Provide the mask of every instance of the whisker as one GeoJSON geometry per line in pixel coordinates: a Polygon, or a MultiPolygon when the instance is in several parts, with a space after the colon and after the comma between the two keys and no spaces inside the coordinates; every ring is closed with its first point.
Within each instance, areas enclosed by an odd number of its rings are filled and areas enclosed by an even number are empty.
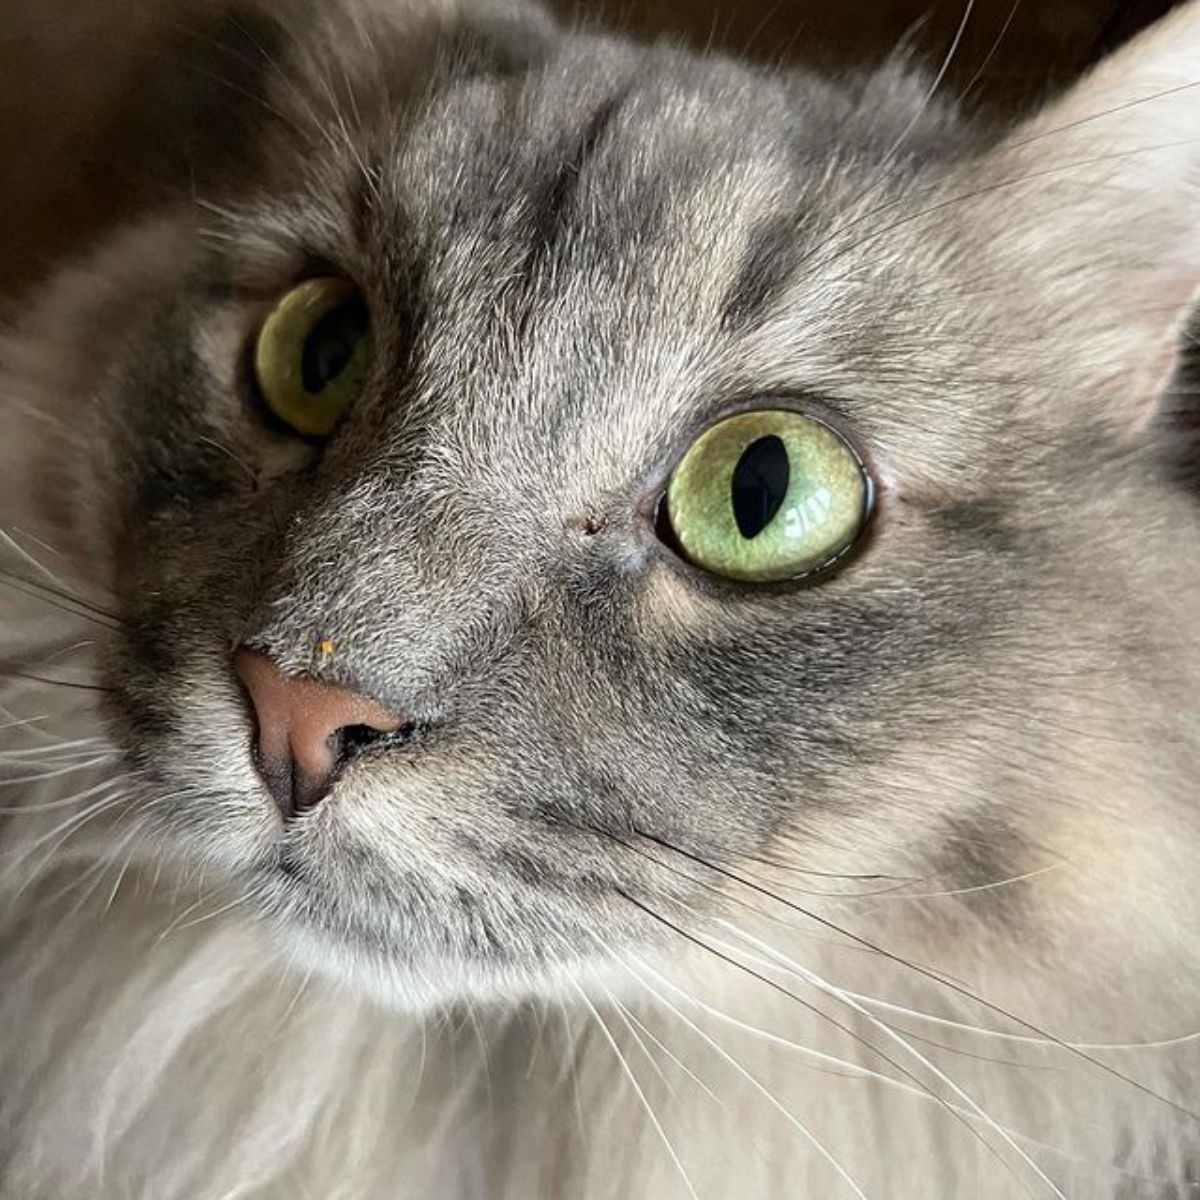
{"type": "MultiPolygon", "coordinates": [[[[626,965],[626,970],[662,1005],[697,1035],[760,1094],[796,1130],[833,1169],[860,1200],[868,1200],[867,1195],[848,1172],[821,1141],[787,1107],[782,1104],[758,1078],[722,1047],[706,1032],[657,991],[636,971],[626,965]]],[[[660,974],[640,959],[634,959],[640,967],[658,979],[663,979],[660,974]]]]}
{"type": "MultiPolygon", "coordinates": [[[[611,989],[599,984],[609,1002],[615,1006],[626,1023],[632,1022],[650,1039],[711,1099],[721,1108],[726,1108],[723,1103],[700,1078],[659,1039],[637,1016],[624,1005],[611,989]]],[[[606,961],[622,965],[617,955],[592,930],[583,929],[597,944],[606,961]]],[[[655,1066],[660,1076],[665,1079],[656,1061],[655,1066]]],[[[633,1036],[637,1037],[636,1033],[631,1029],[633,1036]]]]}
{"type": "Polygon", "coordinates": [[[599,1027],[606,1041],[612,1050],[671,1160],[692,1200],[700,1200],[683,1164],[636,1076],[612,1034],[582,987],[572,979],[571,984],[599,1027]]]}
{"type": "Polygon", "coordinates": [[[936,75],[921,102],[892,147],[883,158],[882,163],[883,169],[898,154],[931,103],[945,78],[960,46],[974,9],[975,0],[966,0],[964,11],[947,52],[936,75]]]}
{"type": "Polygon", "coordinates": [[[240,893],[227,903],[189,920],[171,926],[170,932],[179,932],[197,926],[222,915],[231,910],[247,903],[249,896],[240,893]]]}
{"type": "Polygon", "coordinates": [[[1019,874],[980,884],[939,891],[911,893],[890,889],[885,892],[848,897],[852,899],[876,899],[889,903],[958,897],[994,890],[1030,880],[1050,872],[1063,869],[1067,864],[1061,861],[1045,865],[1019,874]]]}
{"type": "MultiPolygon", "coordinates": [[[[106,916],[111,910],[117,895],[134,858],[133,852],[127,855],[106,898],[103,908],[103,912],[106,916]]],[[[143,831],[141,825],[145,818],[143,814],[138,814],[138,818],[126,838],[117,848],[117,856],[140,837],[143,831]]]]}
{"type": "MultiPolygon", "coordinates": [[[[1178,140],[1109,153],[1041,169],[979,186],[945,198],[914,212],[907,213],[891,223],[869,232],[846,245],[833,245],[829,255],[809,263],[815,252],[830,247],[837,234],[879,212],[853,219],[800,259],[799,264],[807,265],[810,271],[819,270],[836,262],[854,251],[907,225],[964,203],[1042,179],[1065,175],[1074,170],[1196,144],[1197,138],[1178,140]]],[[[883,209],[895,207],[905,203],[906,196],[887,205],[883,209]]]]}
{"type": "Polygon", "coordinates": [[[674,1089],[658,1061],[650,1051],[642,1037],[631,1021],[628,1013],[609,989],[600,984],[601,989],[604,993],[606,999],[616,1012],[652,1069],[669,1091],[673,1093],[674,1089]]]}
{"type": "MultiPolygon", "coordinates": [[[[16,747],[0,750],[0,762],[16,761],[23,764],[32,759],[56,758],[61,757],[64,761],[70,757],[77,757],[95,753],[95,748],[105,743],[105,739],[100,737],[85,737],[74,739],[58,739],[53,744],[28,747],[16,747]]],[[[29,722],[14,722],[0,727],[0,729],[12,728],[29,722]]]]}
{"type": "Polygon", "coordinates": [[[128,833],[106,853],[100,856],[90,868],[46,899],[46,903],[50,905],[74,892],[80,893],[71,909],[71,915],[78,914],[101,885],[109,869],[125,850],[130,850],[119,872],[104,909],[106,914],[116,897],[117,890],[135,856],[136,850],[131,848],[143,834],[147,823],[146,815],[130,807],[123,812],[114,824],[113,835],[117,834],[127,822],[130,826],[128,833]]]}
{"type": "Polygon", "coordinates": [[[0,527],[0,539],[22,560],[47,577],[58,588],[64,592],[69,590],[64,582],[35,557],[24,549],[6,529],[0,527]]]}
{"type": "MultiPolygon", "coordinates": [[[[929,1098],[962,1123],[990,1152],[995,1153],[995,1149],[943,1098],[929,1088],[915,1073],[904,1066],[886,1052],[839,1020],[784,986],[718,949],[618,888],[617,893],[686,940],[711,955],[757,980],[761,983],[803,1007],[841,1032],[873,1055],[881,1059],[927,1094],[929,1098]]],[[[688,911],[693,911],[681,902],[675,902],[688,911]]]]}
{"type": "MultiPolygon", "coordinates": [[[[159,945],[180,928],[184,926],[187,918],[195,911],[203,906],[207,899],[207,894],[202,891],[203,885],[202,880],[198,885],[200,893],[197,899],[183,909],[158,935],[155,940],[155,946],[159,945]]],[[[174,901],[178,902],[178,893],[174,901]]]]}
{"type": "Polygon", "coordinates": [[[227,457],[244,471],[253,485],[257,487],[259,480],[259,475],[252,466],[228,447],[213,438],[203,435],[197,435],[197,441],[209,445],[227,457]]]}
{"type": "Polygon", "coordinates": [[[651,1030],[610,991],[605,989],[607,996],[627,1022],[631,1022],[665,1054],[699,1089],[721,1109],[728,1111],[728,1107],[696,1073],[685,1063],[651,1030]]]}
{"type": "Polygon", "coordinates": [[[676,984],[663,977],[664,985],[702,1012],[738,1030],[812,1060],[810,1067],[826,1074],[847,1078],[858,1078],[895,1087],[926,1102],[938,1102],[926,1087],[912,1084],[867,1067],[812,1048],[746,1022],[688,993],[676,984]]]}
{"type": "Polygon", "coordinates": [[[1014,0],[997,35],[987,53],[966,85],[958,93],[960,103],[965,101],[967,97],[985,75],[999,49],[1013,22],[1020,7],[1021,0],[1014,0]]]}
{"type": "Polygon", "coordinates": [[[36,851],[49,842],[54,843],[15,893],[14,900],[18,899],[30,884],[54,858],[68,840],[98,816],[119,806],[127,797],[123,789],[126,780],[118,779],[109,781],[79,795],[75,799],[81,799],[89,795],[100,794],[100,798],[79,812],[63,821],[28,844],[19,846],[21,853],[9,862],[0,873],[0,881],[4,881],[28,864],[36,851]]]}
{"type": "MultiPolygon", "coordinates": [[[[651,855],[647,855],[631,844],[625,843],[629,850],[653,861],[662,868],[687,880],[691,883],[734,903],[775,924],[780,924],[790,929],[794,928],[774,914],[739,897],[684,872],[679,871],[651,855]]],[[[1002,1065],[1017,1066],[1027,1066],[1012,1061],[944,1045],[931,1039],[906,1031],[915,1040],[961,1056],[1002,1065]]],[[[866,952],[864,948],[852,944],[850,948],[866,952]]],[[[1047,1070],[1052,1068],[1028,1068],[1027,1069],[1047,1070]]],[[[677,899],[675,903],[682,905],[677,899]]]]}
{"type": "MultiPolygon", "coordinates": [[[[0,731],[4,731],[16,729],[24,729],[41,724],[51,719],[51,714],[42,714],[37,716],[22,718],[14,718],[0,724],[0,731]]],[[[33,732],[43,733],[43,730],[34,729],[33,732]]]]}
{"type": "MultiPolygon", "coordinates": [[[[1036,1036],[983,1028],[950,1018],[943,1017],[852,991],[847,989],[847,994],[869,1006],[957,1031],[1011,1043],[1057,1048],[1058,1043],[1036,1036]]],[[[1068,1048],[1093,1051],[1133,1051],[1170,1048],[1200,1041],[1200,1030],[1169,1038],[1125,1043],[1072,1041],[1065,1043],[1068,1048]]]]}
{"type": "MultiPolygon", "coordinates": [[[[0,777],[0,788],[29,783],[39,783],[46,780],[89,769],[114,760],[116,754],[105,754],[46,771],[9,778],[0,777]]],[[[57,807],[59,802],[50,802],[33,808],[15,806],[11,808],[0,808],[0,813],[17,813],[35,811],[44,811],[48,808],[57,807]]]]}
{"type": "Polygon", "coordinates": [[[1021,1148],[982,1106],[954,1080],[891,1026],[875,1017],[834,985],[810,969],[781,954],[768,944],[722,918],[716,918],[715,923],[758,948],[789,972],[846,1003],[852,1010],[863,1016],[886,1037],[894,1041],[955,1094],[1012,1148],[1059,1200],[1066,1200],[1065,1195],[1025,1150],[1021,1148]]]}
{"type": "Polygon", "coordinates": [[[581,1041],[575,1030],[573,1014],[564,997],[557,994],[554,998],[567,1044],[573,1048],[573,1053],[563,1055],[563,1062],[558,1075],[558,1083],[569,1082],[577,1131],[581,1143],[587,1143],[587,1124],[584,1119],[579,1082],[578,1060],[581,1041]]]}
{"type": "Polygon", "coordinates": [[[1012,149],[1021,148],[1069,130],[1077,128],[1105,118],[1200,86],[1200,80],[1194,80],[1187,83],[1176,85],[1111,107],[1031,135],[1024,139],[1008,144],[1012,149]]]}
{"type": "Polygon", "coordinates": [[[1200,1123],[1200,1117],[1177,1102],[1156,1092],[1146,1085],[1124,1074],[1108,1064],[1071,1045],[1003,1007],[983,997],[964,985],[929,968],[896,955],[869,939],[846,929],[830,919],[813,912],[761,885],[717,864],[708,861],[655,835],[636,830],[637,835],[770,898],[814,922],[913,972],[954,992],[1059,1047],[1072,1053],[1105,1073],[1190,1119],[1200,1123]]]}
{"type": "Polygon", "coordinates": [[[93,619],[96,623],[115,630],[123,624],[118,616],[92,601],[86,599],[69,590],[55,587],[5,569],[0,568],[0,582],[11,589],[50,604],[76,616],[93,619]]]}
{"type": "Polygon", "coordinates": [[[115,693],[116,689],[108,686],[96,684],[90,684],[79,681],[59,679],[30,672],[16,670],[0,671],[0,679],[20,679],[28,681],[42,683],[47,685],[100,693],[115,693]]]}

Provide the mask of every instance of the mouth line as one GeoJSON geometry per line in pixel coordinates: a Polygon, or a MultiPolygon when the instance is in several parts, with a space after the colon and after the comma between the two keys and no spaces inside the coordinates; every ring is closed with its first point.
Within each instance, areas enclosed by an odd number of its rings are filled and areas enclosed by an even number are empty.
{"type": "Polygon", "coordinates": [[[292,846],[286,839],[280,843],[278,856],[272,868],[273,872],[295,882],[307,882],[307,872],[302,862],[292,846]]]}

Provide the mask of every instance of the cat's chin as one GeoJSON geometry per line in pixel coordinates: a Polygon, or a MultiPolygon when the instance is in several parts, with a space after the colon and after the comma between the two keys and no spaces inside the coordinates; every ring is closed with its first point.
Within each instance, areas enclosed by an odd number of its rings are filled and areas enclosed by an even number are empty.
{"type": "Polygon", "coordinates": [[[474,961],[458,956],[451,958],[428,953],[406,954],[400,947],[386,948],[348,929],[334,930],[323,922],[275,910],[271,921],[285,960],[300,974],[318,977],[398,1012],[423,1013],[463,1003],[519,1003],[577,996],[580,986],[593,977],[602,981],[607,991],[620,984],[601,962],[582,960],[523,964],[474,961]]]}
{"type": "MultiPolygon", "coordinates": [[[[302,973],[319,976],[395,1010],[418,1012],[461,1002],[522,1001],[577,993],[580,980],[612,974],[580,927],[588,923],[586,913],[575,913],[571,935],[557,934],[552,941],[521,919],[526,906],[498,882],[491,897],[482,895],[458,906],[430,897],[424,879],[390,880],[388,901],[355,892],[347,876],[354,851],[346,846],[318,858],[285,835],[276,840],[272,860],[238,872],[236,888],[271,929],[282,960],[302,973]]],[[[356,873],[366,877],[371,868],[360,862],[356,873]]]]}

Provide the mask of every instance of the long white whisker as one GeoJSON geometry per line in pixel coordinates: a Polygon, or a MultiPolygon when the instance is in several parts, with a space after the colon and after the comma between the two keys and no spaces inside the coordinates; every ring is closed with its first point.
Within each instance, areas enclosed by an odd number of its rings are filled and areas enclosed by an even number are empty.
{"type": "Polygon", "coordinates": [[[636,1076],[612,1034],[582,987],[572,979],[572,986],[597,1023],[606,1041],[612,1050],[671,1160],[692,1200],[700,1199],[683,1164],[636,1076]]]}
{"type": "Polygon", "coordinates": [[[727,1106],[706,1083],[641,1020],[610,991],[605,989],[608,997],[627,1022],[631,1022],[665,1054],[703,1093],[723,1110],[727,1110],[727,1106]]]}
{"type": "Polygon", "coordinates": [[[35,557],[24,549],[4,528],[0,527],[0,539],[22,560],[49,579],[58,587],[69,594],[73,594],[68,585],[35,557]]]}
{"type": "MultiPolygon", "coordinates": [[[[38,783],[68,774],[94,768],[115,759],[116,754],[106,754],[76,762],[50,770],[14,777],[0,777],[0,788],[30,783],[38,783]]],[[[0,813],[11,814],[32,811],[43,811],[48,808],[60,806],[58,802],[48,802],[33,809],[17,805],[11,808],[0,808],[0,813]]]]}
{"type": "MultiPolygon", "coordinates": [[[[115,803],[122,798],[123,794],[120,790],[128,783],[128,776],[122,776],[115,779],[108,779],[69,798],[69,803],[74,804],[97,795],[101,798],[30,842],[19,847],[24,853],[13,865],[24,862],[28,855],[59,834],[65,831],[69,834],[80,824],[90,819],[110,803],[115,803]]],[[[11,867],[0,873],[0,878],[4,878],[11,867]]]]}
{"type": "MultiPolygon", "coordinates": [[[[676,1055],[632,1012],[619,999],[612,990],[600,984],[607,998],[619,1011],[627,1024],[631,1021],[649,1038],[707,1095],[721,1107],[725,1107],[723,1103],[699,1077],[676,1055]]],[[[612,949],[593,931],[585,929],[585,931],[597,945],[605,960],[621,966],[620,961],[612,949]]]]}
{"type": "MultiPolygon", "coordinates": [[[[626,969],[645,989],[704,1041],[775,1108],[792,1127],[796,1129],[847,1184],[860,1200],[868,1200],[866,1195],[854,1179],[815,1135],[763,1085],[761,1081],[731,1055],[703,1030],[651,986],[626,963],[626,969]]],[[[633,955],[633,961],[656,978],[668,983],[659,972],[639,958],[633,955]]]]}
{"type": "Polygon", "coordinates": [[[788,958],[766,943],[722,918],[713,918],[716,924],[758,948],[778,965],[826,993],[838,999],[867,1020],[886,1037],[894,1042],[948,1088],[974,1112],[1022,1159],[1059,1200],[1066,1200],[1065,1195],[1032,1158],[963,1088],[893,1028],[870,1013],[868,1009],[810,969],[788,958]]]}
{"type": "Polygon", "coordinates": [[[654,1072],[673,1095],[674,1089],[662,1068],[658,1060],[650,1051],[640,1033],[635,1027],[625,1006],[620,1003],[610,989],[601,984],[600,988],[604,992],[605,998],[614,1009],[654,1072]]]}
{"type": "Polygon", "coordinates": [[[888,165],[896,154],[901,150],[915,127],[926,112],[943,82],[960,46],[973,13],[975,0],[967,0],[964,11],[947,52],[936,75],[917,109],[882,161],[884,168],[888,165]]]}
{"type": "Polygon", "coordinates": [[[939,891],[919,892],[905,892],[897,888],[881,892],[853,895],[847,898],[854,899],[877,900],[881,903],[892,903],[963,896],[994,890],[1029,880],[1055,870],[1060,870],[1068,864],[1064,862],[1056,862],[1039,867],[1023,873],[975,885],[939,891]]]}
{"type": "Polygon", "coordinates": [[[1168,1048],[1200,1041],[1200,1030],[1165,1039],[1120,1043],[1107,1042],[1059,1041],[1026,1034],[1018,1034],[976,1026],[953,1019],[939,1016],[846,989],[847,995],[871,1007],[947,1028],[1009,1043],[1092,1051],[1131,1051],[1168,1048]]]}

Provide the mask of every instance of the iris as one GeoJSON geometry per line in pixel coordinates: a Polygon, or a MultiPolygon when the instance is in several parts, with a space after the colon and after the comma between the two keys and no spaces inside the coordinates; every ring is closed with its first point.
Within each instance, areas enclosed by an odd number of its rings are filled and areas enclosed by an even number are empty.
{"type": "Polygon", "coordinates": [[[270,313],[259,332],[254,353],[255,377],[261,397],[275,416],[303,435],[326,437],[361,393],[372,357],[367,305],[353,284],[339,277],[309,279],[289,291],[270,313]]]}
{"type": "Polygon", "coordinates": [[[871,494],[870,481],[857,454],[839,434],[819,420],[789,409],[765,409],[743,412],[712,425],[692,444],[674,471],[667,487],[667,516],[675,540],[689,562],[716,575],[748,582],[784,580],[808,574],[830,563],[852,544],[865,524],[871,494]]]}

